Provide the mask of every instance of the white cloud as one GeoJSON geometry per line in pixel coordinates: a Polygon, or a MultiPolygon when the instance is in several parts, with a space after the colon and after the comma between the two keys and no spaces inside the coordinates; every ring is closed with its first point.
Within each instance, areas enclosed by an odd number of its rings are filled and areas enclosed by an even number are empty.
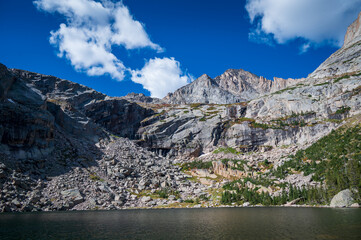
{"type": "Polygon", "coordinates": [[[59,30],[51,32],[50,42],[59,48],[59,58],[64,56],[69,60],[76,70],[86,72],[90,75],[97,75],[110,74],[112,78],[119,80],[123,79],[126,68],[123,64],[112,52],[112,46],[117,46],[121,45],[128,49],[132,49],[148,47],[158,51],[162,51],[161,47],[151,41],[145,30],[143,25],[132,17],[127,7],[120,2],[116,3],[106,0],[99,2],[92,0],[36,0],[33,4],[40,10],[52,13],[56,12],[65,16],[67,23],[61,24],[59,30]]]}
{"type": "Polygon", "coordinates": [[[338,46],[342,46],[345,33],[348,25],[352,23],[356,18],[361,8],[361,0],[248,0],[246,6],[251,22],[255,24],[255,27],[250,34],[250,38],[254,39],[257,35],[267,43],[272,36],[277,43],[282,44],[290,40],[298,38],[303,38],[307,43],[300,49],[306,51],[312,45],[318,45],[324,43],[338,46]],[[265,38],[264,34],[268,34],[269,38],[265,38]]]}
{"type": "Polygon", "coordinates": [[[311,46],[311,44],[309,43],[304,43],[300,48],[300,54],[306,53],[311,46]]]}
{"type": "Polygon", "coordinates": [[[180,63],[173,58],[155,58],[149,60],[141,70],[132,71],[132,79],[134,82],[142,84],[144,88],[150,92],[152,97],[163,98],[166,94],[175,90],[185,85],[194,79],[189,75],[183,74],[180,68],[180,63]]]}

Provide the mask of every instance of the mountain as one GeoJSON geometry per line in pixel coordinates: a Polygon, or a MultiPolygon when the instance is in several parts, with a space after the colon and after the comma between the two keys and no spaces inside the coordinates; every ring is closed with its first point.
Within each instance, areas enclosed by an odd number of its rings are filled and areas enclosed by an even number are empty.
{"type": "Polygon", "coordinates": [[[173,93],[169,93],[162,101],[172,104],[208,103],[221,104],[228,104],[247,101],[251,100],[267,93],[271,93],[289,86],[293,85],[302,80],[292,79],[286,79],[276,78],[272,81],[256,75],[241,69],[230,69],[214,79],[205,74],[200,77],[191,83],[177,90],[173,93]]]}
{"type": "Polygon", "coordinates": [[[35,211],[117,209],[140,207],[213,207],[224,205],[291,205],[295,204],[345,206],[361,202],[361,162],[359,150],[361,146],[361,115],[360,16],[348,29],[343,47],[333,54],[305,79],[280,79],[268,80],[243,70],[230,69],[214,79],[204,75],[161,100],[138,94],[130,94],[124,97],[109,97],[85,86],[55,77],[16,69],[9,69],[0,63],[0,189],[0,211],[35,211]]]}
{"type": "Polygon", "coordinates": [[[218,104],[227,103],[234,103],[238,102],[245,101],[245,99],[236,96],[220,87],[218,83],[213,79],[212,79],[207,75],[205,74],[200,77],[191,83],[177,90],[173,93],[168,94],[162,101],[172,104],[198,103],[214,103],[218,104]]]}

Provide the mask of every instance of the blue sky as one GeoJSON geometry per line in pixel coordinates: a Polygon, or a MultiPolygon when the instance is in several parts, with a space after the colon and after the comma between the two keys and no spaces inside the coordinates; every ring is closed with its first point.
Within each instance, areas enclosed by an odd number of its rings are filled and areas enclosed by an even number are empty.
{"type": "Polygon", "coordinates": [[[262,0],[237,1],[193,0],[172,1],[166,0],[124,0],[123,4],[115,1],[73,0],[39,0],[35,3],[30,0],[16,0],[12,1],[0,1],[0,62],[11,68],[17,68],[52,75],[80,83],[112,96],[123,96],[130,92],[140,92],[150,95],[161,97],[205,73],[214,78],[230,68],[241,68],[269,79],[274,77],[291,78],[305,77],[342,45],[342,40],[347,27],[356,17],[361,8],[361,0],[306,0],[302,1],[262,0]],[[81,41],[88,45],[81,49],[81,41]]]}

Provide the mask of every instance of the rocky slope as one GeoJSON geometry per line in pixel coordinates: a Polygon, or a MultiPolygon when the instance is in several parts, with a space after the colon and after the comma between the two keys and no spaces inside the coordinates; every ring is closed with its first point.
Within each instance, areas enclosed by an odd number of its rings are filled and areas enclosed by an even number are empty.
{"type": "Polygon", "coordinates": [[[207,188],[200,184],[188,181],[187,176],[169,161],[136,145],[128,139],[117,136],[133,137],[140,121],[154,112],[153,111],[122,99],[108,97],[84,86],[54,77],[18,70],[10,70],[1,64],[0,140],[1,138],[0,167],[0,211],[24,211],[86,209],[114,209],[130,207],[162,206],[203,194],[207,188]],[[174,193],[174,196],[166,199],[159,196],[169,196],[174,193]]]}

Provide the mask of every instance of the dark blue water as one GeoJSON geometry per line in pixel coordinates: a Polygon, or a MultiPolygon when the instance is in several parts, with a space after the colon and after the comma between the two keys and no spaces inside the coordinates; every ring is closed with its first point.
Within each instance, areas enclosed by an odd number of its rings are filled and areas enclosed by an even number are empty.
{"type": "Polygon", "coordinates": [[[30,213],[0,214],[0,240],[11,239],[278,239],[361,239],[361,209],[331,209],[309,208],[223,208],[221,209],[170,209],[148,210],[101,211],[81,212],[30,213]]]}

